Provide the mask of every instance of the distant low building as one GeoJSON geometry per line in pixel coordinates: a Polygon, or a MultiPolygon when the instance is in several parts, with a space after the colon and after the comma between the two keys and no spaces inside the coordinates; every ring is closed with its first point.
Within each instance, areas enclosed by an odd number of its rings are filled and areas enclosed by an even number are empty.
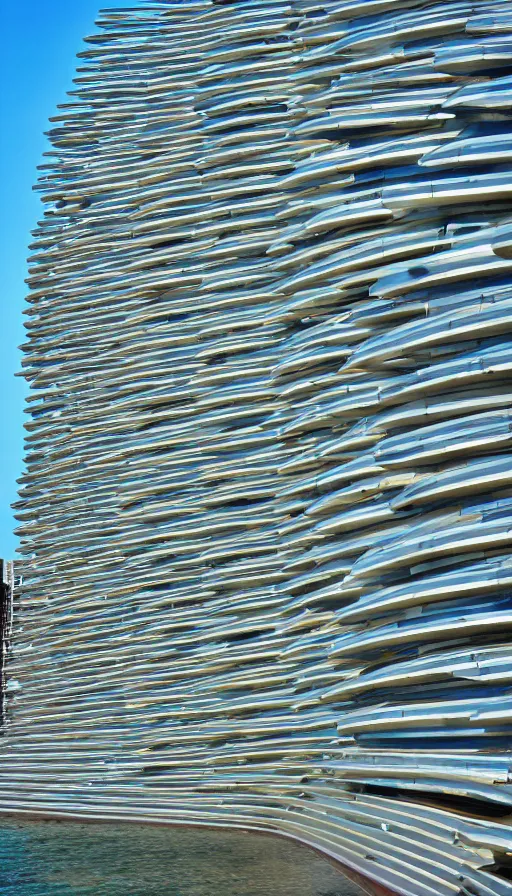
{"type": "Polygon", "coordinates": [[[0,560],[0,725],[3,720],[5,691],[5,665],[12,623],[14,576],[14,564],[10,561],[0,560]]]}

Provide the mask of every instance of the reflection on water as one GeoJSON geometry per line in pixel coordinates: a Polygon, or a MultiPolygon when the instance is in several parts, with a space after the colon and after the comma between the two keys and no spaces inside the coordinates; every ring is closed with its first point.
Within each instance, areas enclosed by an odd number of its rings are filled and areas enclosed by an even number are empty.
{"type": "Polygon", "coordinates": [[[347,879],[330,863],[312,851],[282,838],[235,832],[131,825],[102,825],[48,822],[22,822],[0,819],[0,893],[4,896],[151,896],[362,896],[364,890],[347,879]]]}

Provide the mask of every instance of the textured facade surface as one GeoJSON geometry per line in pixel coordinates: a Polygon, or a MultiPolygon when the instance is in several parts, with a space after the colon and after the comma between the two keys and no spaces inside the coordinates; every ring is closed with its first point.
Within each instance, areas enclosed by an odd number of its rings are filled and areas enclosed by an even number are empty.
{"type": "Polygon", "coordinates": [[[512,645],[512,174],[512,6],[508,0],[238,0],[199,0],[106,11],[81,63],[71,96],[52,123],[52,146],[40,184],[48,210],[36,233],[31,263],[25,372],[33,387],[28,405],[27,468],[17,509],[23,543],[23,582],[15,601],[0,763],[0,808],[94,816],[206,822],[281,831],[324,849],[401,895],[512,894],[512,645]]]}

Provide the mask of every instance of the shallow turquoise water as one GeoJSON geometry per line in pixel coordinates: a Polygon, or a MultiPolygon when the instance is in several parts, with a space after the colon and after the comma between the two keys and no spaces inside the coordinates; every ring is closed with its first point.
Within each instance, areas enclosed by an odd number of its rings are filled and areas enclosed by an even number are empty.
{"type": "Polygon", "coordinates": [[[329,862],[308,849],[281,838],[244,833],[151,826],[46,822],[19,822],[0,818],[0,896],[160,896],[362,896],[363,891],[343,875],[329,862]]]}

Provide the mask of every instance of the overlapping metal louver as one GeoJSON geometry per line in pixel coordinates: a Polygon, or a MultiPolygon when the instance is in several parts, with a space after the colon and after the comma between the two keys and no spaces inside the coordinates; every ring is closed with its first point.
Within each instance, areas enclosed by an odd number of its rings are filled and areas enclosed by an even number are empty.
{"type": "Polygon", "coordinates": [[[8,716],[0,751],[0,806],[5,809],[235,825],[282,832],[318,846],[403,895],[512,894],[511,771],[512,701],[512,353],[512,10],[509,0],[237,0],[193,0],[106,11],[79,68],[74,91],[53,122],[52,147],[40,184],[47,209],[35,235],[31,265],[25,372],[33,387],[28,407],[27,468],[19,500],[25,582],[17,597],[8,680],[8,716]]]}

